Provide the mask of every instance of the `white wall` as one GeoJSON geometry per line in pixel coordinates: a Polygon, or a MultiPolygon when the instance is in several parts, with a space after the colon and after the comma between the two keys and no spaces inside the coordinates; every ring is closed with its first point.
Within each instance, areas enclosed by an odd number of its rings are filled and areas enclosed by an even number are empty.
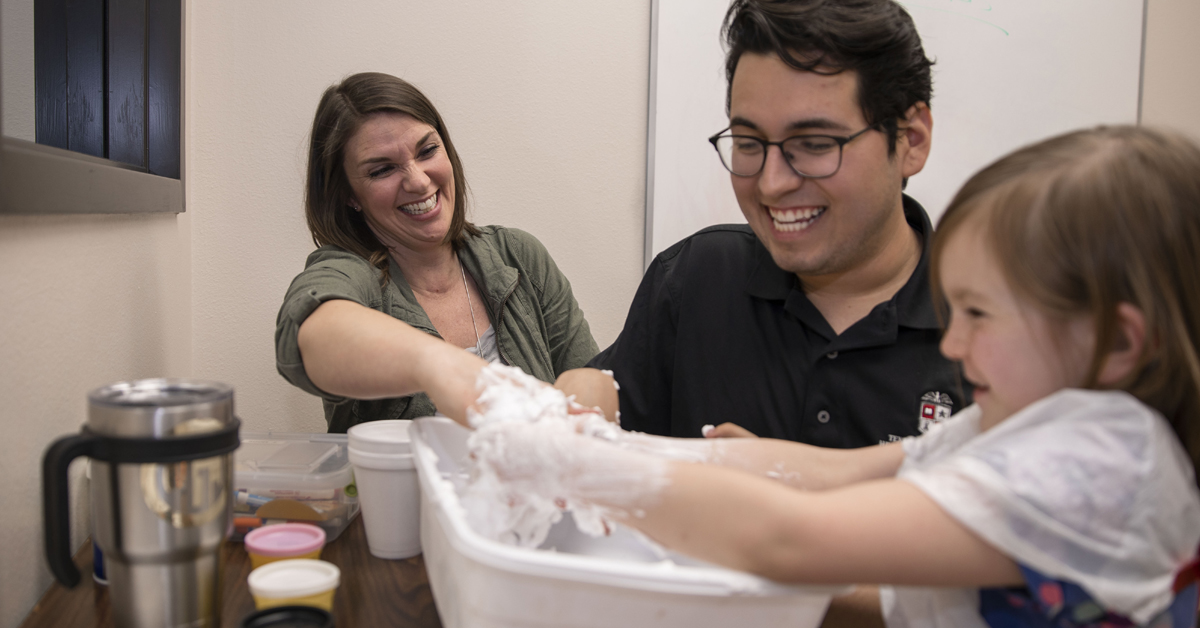
{"type": "MultiPolygon", "coordinates": [[[[273,370],[272,333],[279,300],[310,248],[299,204],[304,138],[321,89],[346,74],[366,69],[388,71],[410,79],[430,95],[450,125],[476,196],[475,221],[523,227],[543,240],[570,278],[602,347],[615,338],[641,273],[649,0],[535,0],[438,3],[391,0],[336,4],[314,0],[189,0],[186,4],[185,180],[187,212],[180,216],[0,217],[0,423],[5,431],[0,452],[0,628],[15,628],[51,582],[41,552],[40,455],[55,436],[76,430],[84,420],[86,391],[115,380],[156,375],[210,377],[236,386],[239,412],[250,429],[323,430],[318,402],[289,388],[273,370]]],[[[1144,119],[1190,129],[1200,138],[1193,104],[1200,95],[1200,44],[1190,38],[1200,19],[1193,0],[1151,0],[1144,119]]],[[[2,0],[5,131],[23,138],[32,136],[32,74],[12,70],[13,59],[31,56],[31,0],[2,0]]],[[[86,531],[86,513],[79,511],[77,534],[86,531]]]]}
{"type": "MultiPolygon", "coordinates": [[[[54,438],[77,430],[86,418],[86,392],[103,383],[132,378],[185,375],[188,371],[189,331],[189,270],[187,224],[171,216],[118,216],[0,217],[0,357],[0,422],[5,432],[0,445],[0,523],[0,617],[0,626],[14,626],[50,583],[42,550],[40,462],[42,452],[54,438]]],[[[88,511],[77,464],[72,482],[75,544],[87,536],[88,511]]]]}
{"type": "Polygon", "coordinates": [[[1147,13],[1147,31],[1143,79],[1142,124],[1168,127],[1187,133],[1196,141],[1200,141],[1200,74],[1200,38],[1195,36],[1200,24],[1200,4],[1192,0],[1150,0],[1147,13]]]}

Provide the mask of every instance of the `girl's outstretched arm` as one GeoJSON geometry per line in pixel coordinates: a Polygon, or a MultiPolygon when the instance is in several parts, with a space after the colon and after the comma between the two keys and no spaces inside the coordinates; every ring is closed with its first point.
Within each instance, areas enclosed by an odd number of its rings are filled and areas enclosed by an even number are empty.
{"type": "Polygon", "coordinates": [[[613,441],[622,448],[667,458],[735,468],[805,490],[823,490],[869,480],[893,477],[905,459],[900,442],[854,449],[830,449],[783,440],[751,438],[682,439],[654,436],[632,432],[623,432],[613,441]]]}
{"type": "Polygon", "coordinates": [[[621,520],[671,548],[705,560],[786,582],[861,583],[943,586],[999,586],[1020,584],[1022,580],[1015,563],[954,519],[914,485],[895,479],[876,480],[822,492],[801,492],[739,471],[682,463],[670,463],[666,486],[655,495],[643,495],[632,511],[618,503],[610,505],[644,516],[627,516],[621,520]]]}
{"type": "Polygon", "coordinates": [[[476,435],[481,463],[490,465],[514,493],[535,492],[547,499],[600,505],[615,519],[640,530],[666,546],[707,561],[786,582],[980,586],[1017,585],[1023,580],[1013,562],[951,517],[914,485],[894,479],[874,480],[823,491],[799,491],[751,472],[718,466],[668,460],[615,443],[540,424],[509,424],[482,429],[476,435]]]}
{"type": "MultiPolygon", "coordinates": [[[[903,460],[903,453],[899,443],[848,450],[826,449],[783,440],[748,438],[729,438],[737,435],[754,435],[732,423],[725,423],[713,429],[717,436],[704,439],[683,439],[654,436],[633,432],[622,432],[618,440],[623,446],[648,453],[734,467],[778,480],[795,487],[813,490],[841,486],[849,483],[894,476],[903,460]]],[[[619,424],[618,395],[614,380],[607,372],[588,368],[581,368],[562,373],[555,385],[584,406],[598,408],[609,421],[619,424]]]]}

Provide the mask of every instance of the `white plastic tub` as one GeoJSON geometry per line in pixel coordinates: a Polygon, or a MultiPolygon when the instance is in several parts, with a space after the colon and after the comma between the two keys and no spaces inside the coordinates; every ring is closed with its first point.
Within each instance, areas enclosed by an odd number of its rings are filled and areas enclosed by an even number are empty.
{"type": "Polygon", "coordinates": [[[536,550],[506,545],[484,538],[468,527],[457,497],[466,480],[466,440],[468,431],[447,418],[423,418],[413,424],[412,441],[421,488],[421,540],[432,591],[443,625],[449,628],[535,627],[556,628],[599,628],[653,626],[707,627],[758,626],[801,628],[819,625],[831,597],[845,587],[786,586],[748,574],[705,564],[661,549],[622,526],[609,537],[593,538],[579,532],[569,516],[554,526],[542,547],[536,550]]]}

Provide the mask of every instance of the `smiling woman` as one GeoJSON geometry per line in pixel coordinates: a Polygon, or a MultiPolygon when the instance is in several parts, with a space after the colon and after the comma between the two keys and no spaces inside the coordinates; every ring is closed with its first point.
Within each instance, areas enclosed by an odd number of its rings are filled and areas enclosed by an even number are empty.
{"type": "Polygon", "coordinates": [[[276,323],[277,370],[291,383],[322,398],[330,432],[343,432],[356,423],[380,419],[407,419],[440,412],[465,422],[465,404],[474,398],[475,375],[486,361],[513,365],[546,382],[585,364],[598,350],[568,282],[539,241],[523,231],[495,226],[477,227],[466,220],[467,186],[462,166],[445,124],[431,102],[413,85],[384,73],[359,73],[325,90],[313,123],[307,171],[306,216],[317,249],[309,257],[304,271],[291,283],[276,323]]]}
{"type": "MultiPolygon", "coordinates": [[[[351,208],[361,213],[369,228],[394,256],[410,257],[425,249],[441,247],[452,227],[456,198],[453,167],[444,147],[445,143],[434,128],[408,115],[400,113],[381,112],[369,116],[345,147],[344,165],[352,192],[351,208]]],[[[460,223],[460,231],[468,225],[460,223]]],[[[471,227],[472,236],[478,231],[471,227]]]]}

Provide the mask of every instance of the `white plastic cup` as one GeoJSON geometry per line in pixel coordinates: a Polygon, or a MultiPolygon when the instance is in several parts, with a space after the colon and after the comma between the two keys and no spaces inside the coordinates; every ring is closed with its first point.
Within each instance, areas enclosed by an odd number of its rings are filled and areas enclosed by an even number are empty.
{"type": "Polygon", "coordinates": [[[370,553],[378,558],[393,559],[407,558],[421,554],[420,533],[420,490],[408,433],[411,420],[382,420],[355,425],[348,430],[348,453],[353,469],[370,553]]]}

